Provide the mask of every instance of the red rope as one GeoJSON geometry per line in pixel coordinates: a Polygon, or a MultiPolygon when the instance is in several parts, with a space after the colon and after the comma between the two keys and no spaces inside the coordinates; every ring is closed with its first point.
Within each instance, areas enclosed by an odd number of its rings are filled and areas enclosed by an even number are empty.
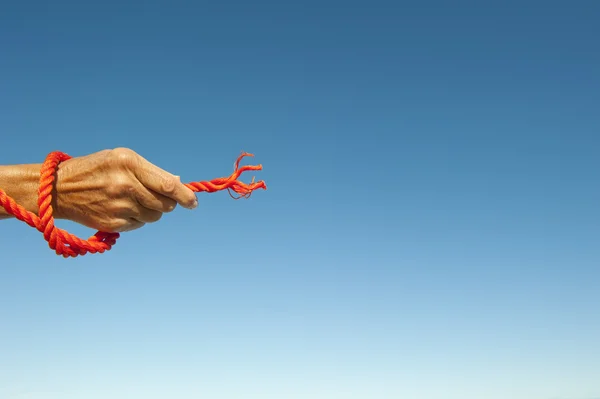
{"type": "MultiPolygon", "coordinates": [[[[50,248],[63,257],[75,257],[89,253],[101,253],[110,250],[120,236],[120,233],[109,233],[99,231],[87,240],[82,239],[55,226],[53,214],[53,209],[51,205],[56,171],[58,164],[71,158],[68,154],[56,151],[49,154],[42,166],[40,176],[40,184],[38,192],[38,198],[39,216],[28,211],[0,188],[0,204],[9,213],[42,233],[50,248]]],[[[262,165],[240,167],[239,163],[245,157],[254,155],[244,152],[236,159],[234,171],[229,177],[219,178],[208,181],[192,182],[184,185],[195,192],[214,192],[227,189],[233,199],[248,198],[254,190],[261,188],[266,189],[265,181],[253,182],[246,184],[237,180],[243,172],[250,170],[262,170],[262,165]],[[238,193],[238,197],[232,196],[231,191],[238,193]]]]}

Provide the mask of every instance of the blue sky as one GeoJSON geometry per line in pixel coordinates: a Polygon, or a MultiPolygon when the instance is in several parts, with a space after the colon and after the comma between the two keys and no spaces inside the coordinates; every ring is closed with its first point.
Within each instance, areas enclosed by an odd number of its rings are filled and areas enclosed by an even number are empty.
{"type": "MultiPolygon", "coordinates": [[[[76,156],[125,145],[188,182],[228,175],[240,150],[253,152],[265,169],[254,175],[270,187],[245,201],[232,201],[227,193],[199,194],[200,206],[192,211],[179,208],[157,223],[124,235],[110,253],[65,260],[49,250],[38,232],[15,220],[0,222],[0,397],[9,399],[184,398],[336,399],[381,398],[591,399],[600,396],[600,289],[600,185],[600,116],[599,2],[508,2],[503,5],[382,2],[143,2],[31,2],[4,3],[0,17],[1,164],[41,162],[49,151],[60,150],[76,156]]],[[[63,221],[60,226],[86,238],[94,231],[63,221]]]]}

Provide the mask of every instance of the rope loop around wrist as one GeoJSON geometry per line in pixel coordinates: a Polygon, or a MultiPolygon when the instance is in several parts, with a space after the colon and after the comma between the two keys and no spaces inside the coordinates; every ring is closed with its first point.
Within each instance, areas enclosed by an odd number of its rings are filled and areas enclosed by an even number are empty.
{"type": "MultiPolygon", "coordinates": [[[[86,240],[69,233],[55,225],[54,210],[52,206],[53,196],[55,189],[56,172],[59,164],[73,158],[64,152],[56,151],[48,154],[41,168],[38,195],[38,215],[27,210],[8,195],[0,188],[0,205],[10,214],[40,231],[51,249],[65,258],[81,256],[90,253],[102,253],[111,249],[120,237],[119,233],[106,232],[98,231],[86,240]]],[[[262,170],[262,165],[253,165],[239,166],[241,160],[248,156],[253,157],[253,154],[242,152],[234,164],[234,172],[228,177],[219,178],[208,181],[186,183],[185,186],[195,192],[212,192],[227,190],[234,199],[249,198],[254,190],[267,188],[264,181],[252,182],[247,184],[237,180],[243,172],[251,170],[262,170]],[[232,191],[239,195],[233,196],[232,191]]]]}

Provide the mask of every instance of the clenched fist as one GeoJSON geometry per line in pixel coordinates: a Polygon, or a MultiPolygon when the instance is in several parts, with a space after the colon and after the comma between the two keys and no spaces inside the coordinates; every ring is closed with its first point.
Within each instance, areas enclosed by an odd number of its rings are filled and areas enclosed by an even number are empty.
{"type": "MultiPolygon", "coordinates": [[[[53,204],[55,219],[67,219],[97,230],[107,232],[121,232],[130,231],[141,227],[145,224],[158,221],[164,213],[173,211],[178,204],[191,210],[198,205],[195,193],[184,185],[178,177],[154,165],[132,150],[125,148],[117,148],[70,159],[59,164],[56,177],[56,191],[53,196],[53,204]]],[[[0,166],[0,187],[31,211],[37,213],[37,193],[40,165],[0,166]]],[[[0,207],[0,218],[7,216],[0,207]]]]}

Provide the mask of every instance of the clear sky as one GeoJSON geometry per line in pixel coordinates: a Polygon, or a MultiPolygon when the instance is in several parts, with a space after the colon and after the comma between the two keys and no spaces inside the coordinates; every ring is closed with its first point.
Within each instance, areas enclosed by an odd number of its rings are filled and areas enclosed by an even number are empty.
{"type": "MultiPolygon", "coordinates": [[[[37,231],[16,220],[0,222],[0,399],[208,398],[213,399],[362,399],[373,398],[464,399],[591,399],[600,397],[600,23],[599,1],[482,4],[455,2],[258,2],[4,1],[0,13],[0,163],[40,163],[49,151],[60,150],[76,156],[125,145],[188,182],[229,175],[240,151],[252,151],[265,170],[253,174],[268,183],[268,190],[256,192],[249,200],[233,201],[226,192],[198,195],[201,205],[193,211],[180,208],[153,225],[123,235],[111,252],[66,260],[53,254],[37,231]]],[[[94,232],[63,221],[58,225],[86,238],[94,232]]]]}

